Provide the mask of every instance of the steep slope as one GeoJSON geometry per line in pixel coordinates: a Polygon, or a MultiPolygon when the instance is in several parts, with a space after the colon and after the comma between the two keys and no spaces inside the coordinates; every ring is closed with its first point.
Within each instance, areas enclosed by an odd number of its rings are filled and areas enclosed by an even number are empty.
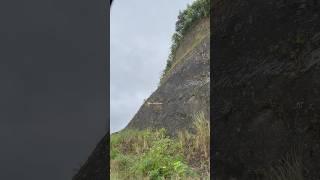
{"type": "Polygon", "coordinates": [[[203,111],[208,119],[209,113],[209,93],[210,83],[209,79],[210,75],[209,70],[210,57],[209,53],[210,45],[210,36],[209,19],[202,19],[193,26],[184,38],[176,53],[176,58],[172,67],[165,75],[158,89],[148,98],[130,122],[126,128],[133,129],[158,128],[166,128],[171,135],[175,135],[179,129],[188,128],[192,125],[192,116],[199,111],[203,111]]]}
{"type": "Polygon", "coordinates": [[[288,1],[270,0],[266,1],[258,0],[221,0],[216,2],[213,11],[213,32],[212,57],[214,61],[213,71],[215,75],[212,88],[213,104],[211,109],[213,113],[214,153],[212,157],[215,169],[214,176],[221,180],[230,179],[245,180],[268,179],[272,173],[266,173],[270,167],[283,167],[282,172],[287,179],[299,179],[299,174],[303,174],[305,180],[315,180],[320,178],[320,119],[320,98],[319,93],[320,85],[319,81],[320,77],[320,27],[319,10],[320,0],[296,0],[288,1]],[[285,164],[277,163],[283,159],[293,166],[292,170],[285,164]]]}

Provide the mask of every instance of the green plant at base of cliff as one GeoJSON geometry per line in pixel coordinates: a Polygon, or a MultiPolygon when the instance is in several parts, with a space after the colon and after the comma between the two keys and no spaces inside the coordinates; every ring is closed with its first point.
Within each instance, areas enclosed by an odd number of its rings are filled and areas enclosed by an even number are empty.
{"type": "Polygon", "coordinates": [[[207,152],[209,145],[208,131],[207,131],[209,123],[201,113],[195,116],[194,127],[195,133],[190,133],[186,131],[183,133],[179,133],[179,136],[174,138],[167,135],[165,129],[153,130],[127,130],[111,135],[111,147],[110,152],[111,166],[110,171],[111,175],[111,179],[149,179],[153,180],[168,179],[201,179],[209,177],[209,152],[207,152]]]}
{"type": "Polygon", "coordinates": [[[178,143],[173,140],[168,138],[164,138],[159,140],[155,142],[148,152],[140,157],[138,159],[133,165],[132,170],[132,174],[147,176],[151,178],[149,179],[167,178],[175,176],[181,177],[181,178],[192,174],[192,170],[183,162],[183,158],[181,154],[181,148],[178,143]]]}

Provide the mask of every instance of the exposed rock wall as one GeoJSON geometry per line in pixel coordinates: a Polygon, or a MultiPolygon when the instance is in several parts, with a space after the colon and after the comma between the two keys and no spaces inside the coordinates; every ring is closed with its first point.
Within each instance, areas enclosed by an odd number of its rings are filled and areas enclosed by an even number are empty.
{"type": "Polygon", "coordinates": [[[155,128],[166,128],[171,135],[175,135],[179,130],[191,128],[193,115],[198,112],[203,111],[208,119],[209,121],[209,106],[210,70],[210,53],[209,18],[195,25],[191,31],[186,36],[184,41],[177,51],[179,55],[173,67],[166,75],[165,79],[158,88],[145,102],[130,122],[126,128],[136,129],[155,128]]]}
{"type": "Polygon", "coordinates": [[[214,76],[212,82],[212,105],[211,110],[213,114],[212,122],[213,126],[211,131],[214,132],[212,161],[214,168],[212,176],[222,180],[236,179],[241,180],[254,180],[266,177],[263,172],[298,147],[296,157],[301,160],[301,170],[306,180],[320,180],[320,63],[320,28],[319,9],[320,1],[316,0],[221,0],[215,2],[212,17],[213,36],[212,43],[212,59],[214,76]]]}

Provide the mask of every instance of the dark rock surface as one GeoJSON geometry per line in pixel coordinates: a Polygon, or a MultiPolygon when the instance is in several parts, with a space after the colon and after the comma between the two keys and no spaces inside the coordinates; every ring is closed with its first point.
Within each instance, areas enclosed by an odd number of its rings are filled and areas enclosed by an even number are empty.
{"type": "MultiPolygon", "coordinates": [[[[189,51],[184,50],[184,54],[178,62],[167,75],[165,80],[151,96],[149,97],[130,122],[126,128],[135,129],[157,128],[161,128],[163,127],[167,129],[169,134],[174,135],[180,130],[185,128],[188,129],[192,126],[193,115],[201,111],[204,112],[205,116],[209,119],[209,106],[210,70],[210,53],[209,20],[204,23],[207,28],[204,36],[202,37],[196,43],[195,37],[197,33],[190,33],[185,38],[187,41],[182,46],[188,47],[189,51]]],[[[179,48],[177,52],[181,52],[179,48]]]]}
{"type": "Polygon", "coordinates": [[[320,70],[320,8],[320,0],[293,0],[289,1],[281,0],[221,0],[215,2],[212,17],[213,36],[212,47],[213,70],[212,91],[213,100],[211,108],[212,114],[213,149],[212,162],[215,169],[212,176],[222,180],[234,179],[239,180],[254,180],[264,176],[258,172],[269,167],[297,147],[301,149],[297,155],[301,160],[302,166],[301,170],[306,180],[320,180],[320,70]]]}
{"type": "Polygon", "coordinates": [[[109,157],[107,144],[107,140],[108,136],[106,135],[98,144],[91,155],[90,156],[87,161],[80,169],[76,175],[74,176],[72,180],[105,180],[109,179],[109,157]]]}

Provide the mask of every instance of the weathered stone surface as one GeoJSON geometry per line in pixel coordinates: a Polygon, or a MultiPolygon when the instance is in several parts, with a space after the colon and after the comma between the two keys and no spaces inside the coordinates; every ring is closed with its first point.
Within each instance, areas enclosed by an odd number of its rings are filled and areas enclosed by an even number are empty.
{"type": "MultiPolygon", "coordinates": [[[[198,112],[203,111],[208,119],[209,121],[209,106],[210,72],[209,74],[210,68],[209,64],[210,62],[210,42],[209,29],[207,29],[207,33],[205,37],[194,46],[173,68],[167,76],[165,80],[153,94],[149,97],[130,122],[126,128],[136,129],[157,128],[161,128],[163,127],[167,129],[169,134],[174,135],[180,130],[184,129],[189,129],[192,125],[193,115],[198,112]],[[161,103],[161,105],[148,105],[148,103],[161,103]]],[[[193,42],[188,35],[189,39],[188,43],[183,45],[191,47],[194,42],[193,42]]],[[[209,19],[205,23],[209,24],[209,19]]]]}
{"type": "Polygon", "coordinates": [[[320,29],[319,8],[320,2],[316,0],[292,1],[264,0],[222,0],[215,3],[212,16],[213,38],[212,45],[213,72],[212,88],[213,103],[211,109],[213,114],[212,125],[214,154],[212,155],[214,167],[213,176],[223,180],[235,179],[240,180],[247,180],[256,179],[260,175],[259,170],[268,168],[273,163],[281,159],[295,147],[301,147],[301,151],[298,155],[302,160],[303,167],[302,169],[305,179],[312,180],[320,179],[320,108],[320,98],[319,94],[320,86],[320,66],[319,61],[320,44],[319,35],[320,29]]]}

